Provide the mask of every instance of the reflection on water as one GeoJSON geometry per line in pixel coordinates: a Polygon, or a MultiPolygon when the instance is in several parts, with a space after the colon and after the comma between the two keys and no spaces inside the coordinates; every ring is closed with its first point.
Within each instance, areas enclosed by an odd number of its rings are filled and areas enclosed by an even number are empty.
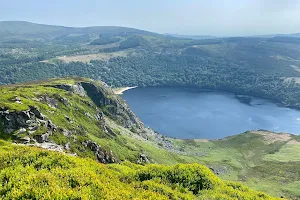
{"type": "Polygon", "coordinates": [[[148,126],[161,133],[172,137],[183,138],[204,138],[211,139],[222,138],[231,135],[237,134],[249,130],[264,129],[279,132],[300,133],[300,111],[279,106],[267,100],[241,95],[236,95],[228,93],[212,91],[207,91],[191,88],[183,88],[154,87],[150,88],[138,88],[126,91],[122,96],[141,120],[148,126]]]}

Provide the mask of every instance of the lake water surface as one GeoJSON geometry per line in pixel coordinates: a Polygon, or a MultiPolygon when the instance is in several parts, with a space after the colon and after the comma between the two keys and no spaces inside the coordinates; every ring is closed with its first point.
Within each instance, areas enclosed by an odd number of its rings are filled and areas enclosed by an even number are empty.
{"type": "Polygon", "coordinates": [[[251,100],[246,103],[233,94],[223,92],[211,91],[206,91],[192,88],[162,87],[148,87],[144,88],[138,88],[126,91],[122,96],[136,114],[147,126],[160,133],[168,136],[186,139],[189,138],[194,138],[217,139],[251,130],[262,129],[278,132],[300,133],[300,111],[279,106],[267,100],[251,97],[251,100]]]}

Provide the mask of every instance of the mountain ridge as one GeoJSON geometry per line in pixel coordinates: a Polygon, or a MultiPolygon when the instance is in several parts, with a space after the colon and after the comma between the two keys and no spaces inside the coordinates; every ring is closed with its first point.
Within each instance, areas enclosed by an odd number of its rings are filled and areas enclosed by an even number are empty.
{"type": "MultiPolygon", "coordinates": [[[[276,134],[265,131],[252,131],[218,140],[182,140],[166,137],[154,132],[142,124],[119,95],[115,95],[105,83],[84,78],[73,77],[69,78],[52,79],[16,85],[1,86],[0,90],[2,94],[0,101],[0,135],[3,140],[24,145],[27,149],[34,146],[66,153],[78,157],[90,158],[102,163],[117,163],[130,162],[138,164],[157,163],[162,164],[193,163],[200,163],[206,165],[217,175],[226,180],[242,182],[251,188],[264,191],[276,196],[290,197],[292,199],[297,195],[292,195],[294,191],[277,186],[278,182],[261,176],[253,171],[260,171],[264,175],[269,169],[270,163],[274,168],[270,174],[270,178],[275,177],[288,181],[292,188],[298,181],[289,178],[289,174],[278,174],[278,170],[294,167],[299,162],[297,157],[290,157],[286,160],[282,160],[282,156],[287,155],[286,149],[290,151],[298,151],[299,136],[289,134],[282,139],[283,134],[276,134]],[[264,184],[253,185],[253,179],[262,181],[264,183],[268,182],[271,188],[263,188],[264,184]],[[250,167],[249,162],[253,162],[250,167]],[[253,178],[248,180],[248,176],[253,178]]],[[[295,167],[292,171],[298,173],[295,167]]]]}
{"type": "Polygon", "coordinates": [[[49,25],[33,23],[25,21],[0,21],[0,33],[6,33],[9,37],[10,33],[13,36],[28,36],[32,35],[40,37],[46,39],[52,39],[61,36],[71,34],[117,34],[117,35],[122,33],[129,34],[134,34],[155,35],[159,34],[137,29],[119,26],[100,26],[78,27],[71,27],[65,26],[49,25]]]}
{"type": "MultiPolygon", "coordinates": [[[[202,35],[192,34],[194,35],[177,34],[169,33],[161,34],[140,29],[122,26],[116,26],[118,25],[110,26],[82,26],[78,27],[72,26],[59,25],[47,24],[31,22],[27,21],[17,20],[2,20],[4,21],[0,21],[0,33],[4,29],[10,30],[9,29],[9,27],[13,25],[15,26],[19,26],[23,27],[28,26],[36,27],[40,26],[40,27],[47,28],[46,29],[40,31],[46,32],[48,27],[49,29],[53,28],[62,29],[72,29],[76,31],[79,31],[80,29],[84,30],[91,29],[111,28],[116,29],[122,29],[125,31],[134,32],[138,33],[138,32],[146,34],[164,35],[169,36],[181,38],[194,39],[211,39],[220,38],[241,37],[266,37],[287,36],[298,37],[300,36],[300,32],[298,33],[293,33],[279,34],[281,33],[273,34],[254,35],[246,36],[225,36],[227,37],[222,36],[218,37],[209,35],[202,35]]],[[[28,32],[35,32],[36,34],[36,30],[31,30],[28,32]]],[[[18,30],[22,32],[20,28],[16,29],[14,30],[18,30]]]]}

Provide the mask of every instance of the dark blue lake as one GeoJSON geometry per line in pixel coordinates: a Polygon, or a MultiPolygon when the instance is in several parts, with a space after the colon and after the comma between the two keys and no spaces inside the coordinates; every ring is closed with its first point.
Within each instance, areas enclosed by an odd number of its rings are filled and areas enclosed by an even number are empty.
{"type": "Polygon", "coordinates": [[[187,139],[192,138],[215,139],[237,134],[250,130],[263,129],[277,132],[300,133],[300,111],[284,107],[281,107],[267,100],[251,97],[236,96],[230,93],[211,91],[206,91],[193,88],[155,87],[147,87],[133,89],[126,91],[122,96],[141,120],[148,126],[159,133],[172,137],[187,139]]]}

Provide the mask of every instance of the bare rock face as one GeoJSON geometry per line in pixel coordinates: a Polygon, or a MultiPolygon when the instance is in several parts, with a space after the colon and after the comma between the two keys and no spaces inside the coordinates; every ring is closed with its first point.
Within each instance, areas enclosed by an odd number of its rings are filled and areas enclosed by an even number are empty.
{"type": "Polygon", "coordinates": [[[36,107],[31,107],[30,111],[39,119],[44,120],[44,117],[36,107]]]}
{"type": "Polygon", "coordinates": [[[69,84],[56,85],[53,87],[65,90],[73,93],[83,97],[86,96],[85,90],[84,89],[81,85],[80,83],[75,84],[77,85],[69,84]]]}
{"type": "Polygon", "coordinates": [[[88,140],[90,141],[87,141],[83,142],[83,145],[88,148],[93,152],[94,152],[98,161],[102,163],[113,163],[115,162],[115,158],[113,157],[111,152],[108,152],[102,149],[101,146],[92,141],[88,140]]]}
{"type": "Polygon", "coordinates": [[[55,94],[54,97],[60,102],[66,106],[70,105],[69,104],[69,101],[65,98],[58,94],[55,94]]]}
{"type": "Polygon", "coordinates": [[[47,96],[41,96],[39,99],[40,102],[44,102],[48,104],[51,108],[57,108],[58,106],[58,100],[54,98],[47,96]]]}
{"type": "MultiPolygon", "coordinates": [[[[39,143],[49,142],[48,138],[51,134],[57,130],[57,129],[56,125],[51,122],[51,120],[46,120],[46,117],[42,114],[40,112],[36,107],[30,107],[30,109],[25,111],[10,111],[3,108],[0,111],[1,126],[6,134],[11,134],[14,132],[18,134],[27,133],[25,132],[32,133],[36,132],[39,128],[44,127],[46,129],[45,133],[41,134],[34,135],[32,139],[39,143]]],[[[25,138],[23,138],[24,143],[28,143],[32,140],[26,136],[25,138]]]]}
{"type": "MultiPolygon", "coordinates": [[[[17,137],[17,142],[20,143],[37,146],[51,150],[62,151],[71,151],[73,142],[80,145],[80,150],[84,151],[89,150],[93,152],[97,160],[102,163],[115,163],[118,159],[114,156],[112,152],[102,147],[96,143],[86,138],[84,142],[81,140],[76,141],[76,136],[71,143],[72,135],[78,133],[83,134],[88,130],[80,124],[78,124],[74,115],[63,115],[68,123],[66,127],[72,127],[68,130],[61,127],[57,127],[54,123],[41,113],[37,107],[30,107],[30,109],[23,111],[11,111],[0,107],[0,126],[6,134],[12,134],[17,137]],[[57,134],[63,134],[66,138],[66,144],[60,143],[61,145],[55,143],[57,134]]],[[[106,123],[106,117],[108,117],[124,127],[129,129],[145,138],[149,135],[155,135],[153,131],[145,128],[143,124],[130,109],[126,102],[117,95],[114,95],[111,90],[104,85],[102,86],[92,82],[81,82],[76,84],[46,85],[46,87],[53,87],[65,90],[71,95],[76,94],[82,96],[88,96],[90,99],[80,98],[80,102],[95,110],[92,114],[83,110],[84,115],[96,122],[97,126],[103,130],[107,136],[112,138],[121,133],[106,123]],[[93,101],[92,103],[89,99],[93,101]]],[[[60,93],[50,96],[44,94],[35,98],[34,100],[47,104],[54,109],[49,110],[50,113],[56,110],[59,115],[60,105],[69,106],[73,106],[76,111],[80,109],[60,93]]],[[[150,162],[146,155],[141,154],[138,159],[142,164],[150,162]]],[[[15,101],[21,101],[21,99],[15,99],[15,101]]]]}
{"type": "Polygon", "coordinates": [[[102,111],[98,111],[98,113],[94,116],[96,120],[101,121],[102,120],[104,115],[102,111]]]}
{"type": "Polygon", "coordinates": [[[150,163],[149,159],[148,158],[145,154],[140,154],[139,160],[138,163],[150,163]]]}
{"type": "MultiPolygon", "coordinates": [[[[138,130],[138,133],[142,133],[144,128],[143,124],[135,115],[130,109],[127,103],[118,96],[113,94],[113,92],[104,83],[101,87],[91,82],[79,82],[75,84],[68,84],[50,85],[48,86],[58,88],[82,96],[88,96],[93,101],[95,105],[104,112],[100,111],[93,117],[100,121],[103,119],[104,114],[117,121],[121,125],[126,128],[134,128],[138,130]]],[[[47,97],[45,100],[51,107],[57,107],[57,102],[61,102],[65,105],[68,105],[68,101],[66,99],[56,96],[52,99],[47,97]]],[[[87,101],[82,102],[86,104],[91,107],[95,107],[87,101]]],[[[85,114],[88,116],[91,114],[87,113],[85,114]]]]}
{"type": "Polygon", "coordinates": [[[95,155],[97,159],[100,163],[115,163],[116,161],[115,157],[113,156],[112,152],[109,152],[105,150],[99,145],[92,141],[89,140],[82,143],[85,147],[89,148],[95,155]]]}
{"type": "Polygon", "coordinates": [[[10,111],[5,109],[5,108],[0,109],[0,117],[4,131],[5,132],[9,134],[17,130],[19,130],[20,133],[25,131],[24,130],[34,131],[44,120],[44,116],[39,112],[37,108],[33,107],[32,106],[29,110],[23,111],[14,111],[10,112],[10,111]]]}
{"type": "Polygon", "coordinates": [[[48,142],[48,138],[50,135],[50,134],[48,131],[47,133],[39,135],[35,135],[33,138],[39,143],[48,142]]]}
{"type": "Polygon", "coordinates": [[[135,115],[130,109],[128,105],[118,96],[113,96],[111,92],[108,91],[105,87],[101,88],[93,84],[94,83],[81,82],[81,86],[83,87],[87,94],[92,100],[99,108],[104,108],[105,112],[104,113],[110,117],[118,121],[118,123],[126,128],[136,127],[139,129],[143,128],[143,124],[142,123],[135,115]]]}

